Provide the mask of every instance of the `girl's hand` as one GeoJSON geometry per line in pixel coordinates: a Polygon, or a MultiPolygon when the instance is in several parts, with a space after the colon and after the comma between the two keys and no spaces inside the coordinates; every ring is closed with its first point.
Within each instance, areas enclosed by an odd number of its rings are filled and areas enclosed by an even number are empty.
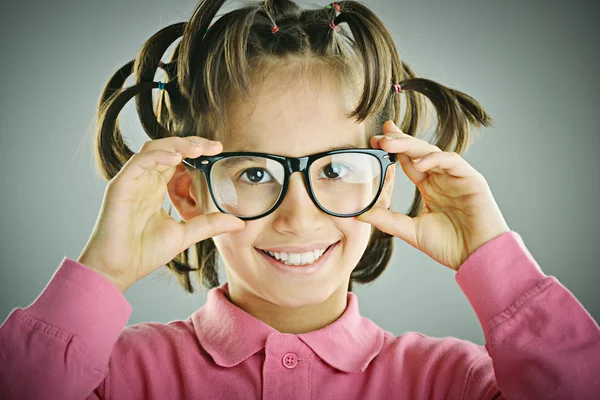
{"type": "Polygon", "coordinates": [[[380,230],[398,237],[426,254],[436,261],[456,271],[475,250],[490,240],[510,230],[495,201],[484,177],[455,152],[443,152],[436,146],[430,144],[425,141],[405,134],[390,121],[384,124],[384,131],[389,140],[382,136],[371,137],[371,146],[396,154],[404,172],[420,191],[424,204],[423,211],[414,218],[379,207],[374,208],[355,218],[373,225],[380,230]]]}
{"type": "Polygon", "coordinates": [[[123,292],[135,282],[155,271],[195,243],[210,237],[230,231],[243,229],[246,225],[243,221],[231,215],[218,212],[199,215],[186,223],[174,221],[162,208],[168,184],[183,158],[194,158],[204,154],[215,155],[222,151],[222,143],[212,142],[200,137],[170,137],[145,142],[139,153],[133,155],[114,178],[108,183],[99,215],[92,233],[82,253],[77,261],[102,274],[123,292]]]}

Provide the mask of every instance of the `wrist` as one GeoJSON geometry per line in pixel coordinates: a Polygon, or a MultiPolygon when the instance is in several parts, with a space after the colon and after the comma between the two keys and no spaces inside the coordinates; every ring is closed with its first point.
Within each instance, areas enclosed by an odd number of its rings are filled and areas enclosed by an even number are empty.
{"type": "Polygon", "coordinates": [[[125,292],[131,285],[126,284],[119,279],[116,278],[105,272],[101,265],[97,262],[84,256],[82,256],[77,259],[77,262],[85,266],[95,272],[101,275],[116,287],[121,293],[125,293],[125,292]]]}

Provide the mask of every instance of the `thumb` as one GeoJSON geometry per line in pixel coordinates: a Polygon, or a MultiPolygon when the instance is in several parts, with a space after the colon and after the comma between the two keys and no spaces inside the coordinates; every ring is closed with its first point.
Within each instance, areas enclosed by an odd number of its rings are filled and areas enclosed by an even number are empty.
{"type": "Polygon", "coordinates": [[[375,207],[356,217],[359,221],[366,222],[374,226],[384,232],[390,234],[403,240],[412,246],[416,248],[416,241],[415,224],[413,218],[401,213],[388,210],[382,207],[375,207]]]}
{"type": "Polygon", "coordinates": [[[184,241],[184,248],[187,248],[196,243],[211,237],[216,236],[228,232],[241,230],[245,228],[245,222],[242,220],[232,215],[219,212],[215,212],[207,214],[201,214],[195,217],[183,224],[185,238],[184,241]]]}

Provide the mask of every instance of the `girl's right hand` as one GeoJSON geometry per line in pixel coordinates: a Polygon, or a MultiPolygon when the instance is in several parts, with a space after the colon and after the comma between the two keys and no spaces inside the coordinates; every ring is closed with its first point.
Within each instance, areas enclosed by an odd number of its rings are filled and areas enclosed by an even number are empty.
{"type": "Polygon", "coordinates": [[[110,281],[123,293],[134,283],[163,266],[192,245],[207,238],[227,232],[240,230],[245,227],[244,221],[231,215],[219,212],[200,215],[184,223],[176,221],[167,214],[162,208],[167,186],[182,158],[194,158],[204,155],[214,155],[222,152],[222,143],[212,142],[204,138],[193,136],[184,138],[172,137],[148,141],[142,147],[139,153],[134,154],[112,180],[108,183],[99,215],[92,233],[83,251],[77,261],[101,274],[110,281]]]}

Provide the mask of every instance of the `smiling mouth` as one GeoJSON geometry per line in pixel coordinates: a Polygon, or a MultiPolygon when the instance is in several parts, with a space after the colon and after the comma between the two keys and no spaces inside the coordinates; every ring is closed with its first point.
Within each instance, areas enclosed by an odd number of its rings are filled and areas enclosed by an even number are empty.
{"type": "Polygon", "coordinates": [[[261,249],[257,249],[265,254],[269,257],[279,262],[289,266],[301,266],[312,265],[326,255],[331,248],[332,247],[338,243],[339,242],[335,242],[328,246],[319,257],[310,262],[304,263],[292,263],[288,261],[290,260],[285,260],[279,259],[274,256],[270,254],[266,251],[261,249]]]}

